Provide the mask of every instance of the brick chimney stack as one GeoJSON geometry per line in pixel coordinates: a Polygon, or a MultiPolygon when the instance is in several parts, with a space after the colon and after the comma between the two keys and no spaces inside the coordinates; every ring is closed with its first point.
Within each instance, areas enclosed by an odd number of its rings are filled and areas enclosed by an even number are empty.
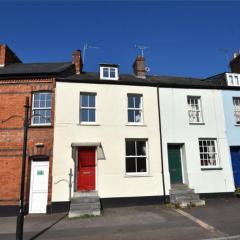
{"type": "Polygon", "coordinates": [[[22,63],[22,62],[8,46],[4,44],[0,44],[0,67],[3,67],[9,64],[18,63],[22,63]]]}
{"type": "Polygon", "coordinates": [[[230,62],[229,64],[230,66],[231,72],[236,73],[240,73],[240,53],[234,53],[233,58],[230,62]]]}
{"type": "Polygon", "coordinates": [[[143,56],[137,56],[135,61],[133,65],[133,67],[134,75],[139,78],[146,78],[146,74],[145,59],[143,56]]]}
{"type": "Polygon", "coordinates": [[[75,50],[72,54],[72,64],[76,65],[75,66],[75,73],[77,74],[81,74],[82,72],[83,65],[81,55],[81,51],[79,50],[75,50]]]}

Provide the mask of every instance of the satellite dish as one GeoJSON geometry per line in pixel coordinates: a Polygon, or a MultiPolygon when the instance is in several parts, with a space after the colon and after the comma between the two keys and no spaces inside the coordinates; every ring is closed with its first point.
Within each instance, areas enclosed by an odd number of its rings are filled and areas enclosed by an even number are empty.
{"type": "Polygon", "coordinates": [[[145,67],[145,71],[148,72],[150,71],[150,68],[149,67],[145,67]]]}

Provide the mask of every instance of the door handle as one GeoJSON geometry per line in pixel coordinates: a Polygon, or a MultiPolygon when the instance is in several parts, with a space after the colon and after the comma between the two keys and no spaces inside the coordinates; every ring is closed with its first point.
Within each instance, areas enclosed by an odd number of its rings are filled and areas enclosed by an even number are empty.
{"type": "Polygon", "coordinates": [[[90,174],[90,172],[83,172],[83,174],[90,174]]]}

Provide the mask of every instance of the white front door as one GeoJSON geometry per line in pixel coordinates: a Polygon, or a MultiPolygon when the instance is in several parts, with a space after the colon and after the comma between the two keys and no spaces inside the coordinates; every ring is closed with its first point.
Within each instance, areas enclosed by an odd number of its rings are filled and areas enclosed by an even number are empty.
{"type": "Polygon", "coordinates": [[[46,213],[47,202],[48,194],[48,180],[49,166],[49,162],[47,161],[34,161],[33,159],[31,166],[31,173],[30,190],[29,209],[29,213],[46,213]]]}

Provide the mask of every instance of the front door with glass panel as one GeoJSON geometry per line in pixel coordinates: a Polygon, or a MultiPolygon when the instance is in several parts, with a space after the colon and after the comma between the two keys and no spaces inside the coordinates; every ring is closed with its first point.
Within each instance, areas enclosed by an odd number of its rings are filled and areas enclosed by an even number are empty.
{"type": "Polygon", "coordinates": [[[29,209],[29,213],[46,213],[47,202],[48,196],[48,183],[49,165],[49,161],[32,161],[31,168],[31,173],[30,190],[29,209]]]}

